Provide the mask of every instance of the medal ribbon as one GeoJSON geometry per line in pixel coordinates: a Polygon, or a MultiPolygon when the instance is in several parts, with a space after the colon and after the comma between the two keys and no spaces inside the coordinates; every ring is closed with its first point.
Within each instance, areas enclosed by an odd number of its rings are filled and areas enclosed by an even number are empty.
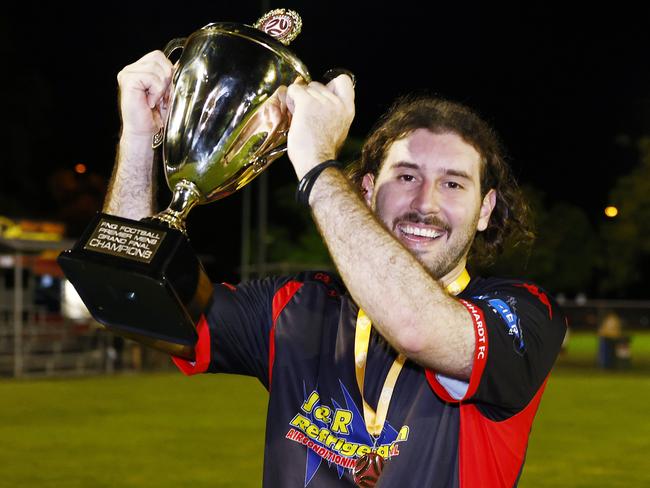
{"type": "MultiPolygon", "coordinates": [[[[364,381],[372,324],[370,319],[363,310],[359,308],[356,325],[354,351],[355,357],[355,370],[357,382],[363,403],[364,419],[368,433],[377,438],[381,434],[386,419],[389,406],[396,382],[406,359],[401,353],[394,361],[384,382],[378,402],[376,411],[367,403],[364,397],[364,381]]],[[[445,288],[452,295],[456,295],[466,288],[471,279],[465,268],[459,277],[445,288]]]]}

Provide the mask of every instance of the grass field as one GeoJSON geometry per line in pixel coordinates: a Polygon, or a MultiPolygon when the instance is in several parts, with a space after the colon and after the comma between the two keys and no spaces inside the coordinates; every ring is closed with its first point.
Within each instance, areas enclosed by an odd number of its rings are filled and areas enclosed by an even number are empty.
{"type": "MultiPolygon", "coordinates": [[[[0,381],[0,486],[76,487],[260,487],[261,477],[266,393],[257,382],[246,378],[222,375],[187,378],[175,373],[149,374],[50,380],[0,381]]],[[[569,354],[552,375],[533,429],[526,467],[519,487],[650,487],[650,475],[645,468],[650,450],[648,412],[650,401],[650,376],[638,368],[607,374],[590,367],[575,367],[575,354],[594,354],[586,336],[573,338],[569,354]]],[[[644,347],[637,346],[637,356],[644,347]]]]}
{"type": "MultiPolygon", "coordinates": [[[[598,343],[598,339],[596,335],[592,333],[581,332],[579,333],[571,333],[566,353],[560,358],[559,363],[562,366],[567,366],[590,369],[595,366],[596,362],[598,343]]],[[[638,372],[646,372],[650,374],[650,333],[634,332],[629,332],[630,338],[630,349],[632,360],[629,368],[638,372]]]]}

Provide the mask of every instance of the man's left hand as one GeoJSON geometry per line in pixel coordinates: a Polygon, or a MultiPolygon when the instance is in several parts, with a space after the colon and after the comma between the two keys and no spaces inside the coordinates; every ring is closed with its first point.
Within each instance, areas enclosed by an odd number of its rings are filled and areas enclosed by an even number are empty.
{"type": "Polygon", "coordinates": [[[346,75],[341,75],[324,85],[317,82],[292,84],[288,89],[286,103],[293,117],[288,135],[288,154],[299,180],[311,169],[318,164],[329,159],[335,159],[346,138],[355,113],[354,100],[354,88],[351,78],[346,75]]]}

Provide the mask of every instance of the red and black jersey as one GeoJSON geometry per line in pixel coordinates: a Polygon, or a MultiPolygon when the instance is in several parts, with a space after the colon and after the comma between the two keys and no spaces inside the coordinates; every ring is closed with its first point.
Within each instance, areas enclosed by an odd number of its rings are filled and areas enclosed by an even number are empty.
{"type": "MultiPolygon", "coordinates": [[[[458,297],[473,317],[477,344],[470,382],[447,378],[407,360],[396,383],[384,428],[378,439],[368,434],[364,423],[362,401],[355,377],[354,340],[358,307],[336,279],[327,273],[311,272],[292,277],[272,278],[244,283],[237,286],[217,285],[211,305],[200,323],[196,362],[173,359],[184,373],[221,372],[256,376],[270,392],[267,420],[264,471],[265,488],[354,486],[351,470],[358,458],[371,450],[380,453],[387,461],[377,487],[516,487],[522,468],[530,430],[549,373],[559,351],[566,329],[564,316],[552,299],[539,287],[524,282],[492,278],[474,278],[458,297]]],[[[374,410],[396,352],[374,331],[369,346],[363,396],[374,410]]]]}

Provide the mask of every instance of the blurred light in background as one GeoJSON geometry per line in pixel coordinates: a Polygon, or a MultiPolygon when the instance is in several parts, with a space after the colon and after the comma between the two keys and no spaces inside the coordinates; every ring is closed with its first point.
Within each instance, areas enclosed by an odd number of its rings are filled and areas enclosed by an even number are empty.
{"type": "Polygon", "coordinates": [[[54,283],[53,277],[51,275],[45,274],[46,275],[42,275],[40,279],[40,283],[41,287],[47,288],[51,287],[54,283]]]}
{"type": "Polygon", "coordinates": [[[74,169],[76,173],[81,174],[85,173],[87,169],[85,165],[82,163],[80,163],[75,165],[74,169]]]}
{"type": "Polygon", "coordinates": [[[605,208],[604,212],[607,217],[612,218],[616,217],[618,214],[618,210],[616,207],[612,206],[609,206],[605,208]]]}

